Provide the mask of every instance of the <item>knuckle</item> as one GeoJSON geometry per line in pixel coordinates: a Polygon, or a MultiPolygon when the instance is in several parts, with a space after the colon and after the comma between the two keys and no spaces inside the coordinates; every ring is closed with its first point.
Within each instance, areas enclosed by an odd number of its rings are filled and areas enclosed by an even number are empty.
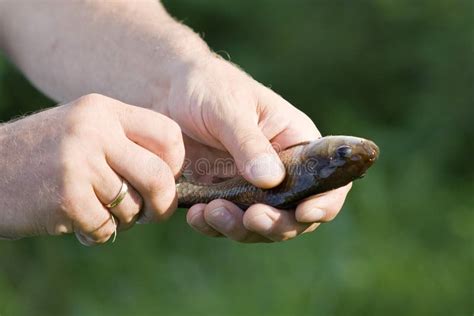
{"type": "Polygon", "coordinates": [[[115,228],[113,224],[108,224],[101,228],[96,230],[96,231],[89,233],[90,238],[95,242],[99,244],[101,244],[107,242],[114,233],[115,232],[115,228]]]}
{"type": "Polygon", "coordinates": [[[126,201],[124,201],[122,205],[118,206],[117,211],[113,213],[119,218],[121,226],[128,226],[132,224],[136,221],[142,207],[143,203],[141,197],[134,190],[130,190],[128,194],[130,198],[129,200],[126,196],[126,201]]]}
{"type": "MultiPolygon", "coordinates": [[[[250,207],[244,214],[243,219],[243,224],[246,229],[254,232],[259,233],[257,228],[255,224],[255,217],[260,216],[261,212],[256,212],[254,208],[250,207]]],[[[272,227],[267,233],[267,234],[271,233],[272,227]]]]}
{"type": "Polygon", "coordinates": [[[74,132],[81,129],[84,125],[97,125],[93,123],[98,119],[96,118],[105,116],[99,114],[110,110],[111,106],[115,103],[110,98],[99,94],[89,94],[84,96],[83,96],[71,103],[69,110],[67,114],[66,121],[69,132],[74,132]]]}
{"type": "Polygon", "coordinates": [[[178,141],[182,140],[182,132],[180,127],[179,124],[174,121],[170,119],[167,120],[168,124],[166,127],[168,129],[169,135],[174,140],[178,141]]]}
{"type": "Polygon", "coordinates": [[[146,114],[149,118],[150,122],[153,122],[159,126],[160,126],[160,132],[166,136],[166,138],[176,138],[181,135],[182,131],[180,125],[175,121],[162,114],[155,112],[151,110],[141,109],[144,115],[146,114]]]}
{"type": "Polygon", "coordinates": [[[159,222],[167,220],[173,213],[176,208],[177,204],[176,193],[174,186],[170,188],[164,188],[160,193],[156,195],[151,198],[151,203],[153,215],[154,220],[159,222]]]}
{"type": "Polygon", "coordinates": [[[178,174],[183,170],[183,166],[185,162],[185,150],[183,145],[182,144],[178,146],[176,146],[171,149],[164,155],[163,159],[168,165],[173,174],[178,174]]]}
{"type": "Polygon", "coordinates": [[[256,133],[248,131],[242,131],[239,135],[239,139],[238,148],[239,152],[246,152],[250,146],[254,145],[258,140],[258,136],[256,133]]]}
{"type": "Polygon", "coordinates": [[[179,138],[174,141],[170,144],[170,151],[176,161],[175,163],[177,163],[182,164],[184,160],[185,154],[185,149],[183,140],[181,135],[179,135],[179,138]]]}
{"type": "Polygon", "coordinates": [[[151,165],[149,171],[152,176],[148,177],[148,181],[145,185],[145,188],[149,195],[149,196],[153,196],[162,195],[168,188],[169,190],[171,186],[174,190],[174,177],[167,165],[161,161],[153,158],[151,162],[150,161],[151,165]]]}
{"type": "Polygon", "coordinates": [[[124,214],[120,217],[121,224],[129,225],[135,222],[136,219],[139,212],[134,210],[132,211],[130,211],[124,214]]]}
{"type": "Polygon", "coordinates": [[[168,138],[168,146],[170,147],[171,151],[173,151],[176,153],[183,154],[184,156],[184,145],[183,141],[182,134],[173,134],[169,137],[168,138]]]}
{"type": "Polygon", "coordinates": [[[103,95],[96,93],[89,93],[91,94],[84,95],[77,99],[75,103],[79,106],[87,107],[92,105],[94,106],[98,105],[102,105],[106,103],[111,99],[103,95]]]}
{"type": "MultiPolygon", "coordinates": [[[[156,176],[151,176],[147,181],[144,188],[150,198],[153,198],[162,195],[163,191],[165,191],[166,187],[166,183],[163,182],[169,182],[164,179],[162,174],[164,173],[163,170],[156,170],[159,172],[151,173],[155,175],[156,176]]],[[[157,167],[156,169],[161,169],[161,167],[157,167]]]]}
{"type": "Polygon", "coordinates": [[[174,178],[170,170],[161,166],[158,173],[153,173],[157,176],[151,177],[145,188],[147,194],[145,196],[148,201],[148,205],[147,209],[149,214],[145,216],[152,221],[163,221],[167,219],[171,216],[174,209],[176,208],[177,204],[176,192],[174,178]]]}
{"type": "Polygon", "coordinates": [[[184,155],[184,146],[182,134],[181,129],[177,123],[173,121],[169,120],[168,125],[163,129],[162,133],[166,134],[162,137],[166,140],[166,146],[172,151],[178,150],[183,152],[184,155]]]}

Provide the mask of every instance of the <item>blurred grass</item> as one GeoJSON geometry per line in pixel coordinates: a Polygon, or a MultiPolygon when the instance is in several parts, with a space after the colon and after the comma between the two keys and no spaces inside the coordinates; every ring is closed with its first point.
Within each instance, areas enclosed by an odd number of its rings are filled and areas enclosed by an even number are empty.
{"type": "MultiPolygon", "coordinates": [[[[474,1],[396,1],[384,0],[362,1],[269,1],[166,0],[165,4],[173,14],[200,33],[215,51],[227,51],[233,61],[311,116],[323,134],[351,134],[373,139],[382,147],[381,159],[364,180],[356,183],[341,214],[332,223],[323,225],[316,232],[285,243],[266,245],[242,245],[222,239],[211,239],[197,235],[186,224],[181,211],[167,224],[137,227],[119,237],[117,243],[93,249],[82,248],[73,238],[42,238],[0,243],[0,315],[131,315],[263,315],[471,315],[474,311],[474,173],[472,169],[474,101],[474,1]]],[[[37,92],[6,60],[0,60],[0,121],[55,104],[37,92]]]]}

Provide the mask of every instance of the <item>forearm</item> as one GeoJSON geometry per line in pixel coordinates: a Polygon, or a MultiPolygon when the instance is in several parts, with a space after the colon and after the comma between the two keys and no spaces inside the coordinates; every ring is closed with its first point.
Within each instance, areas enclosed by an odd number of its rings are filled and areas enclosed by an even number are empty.
{"type": "Polygon", "coordinates": [[[11,1],[0,1],[0,36],[6,53],[39,89],[58,101],[70,100],[91,92],[98,92],[132,104],[148,106],[166,98],[172,76],[183,66],[207,58],[209,51],[207,45],[193,32],[170,17],[160,3],[155,0],[128,1],[124,0],[108,1],[74,1],[66,2],[51,0],[35,1],[37,0],[11,1]]]}

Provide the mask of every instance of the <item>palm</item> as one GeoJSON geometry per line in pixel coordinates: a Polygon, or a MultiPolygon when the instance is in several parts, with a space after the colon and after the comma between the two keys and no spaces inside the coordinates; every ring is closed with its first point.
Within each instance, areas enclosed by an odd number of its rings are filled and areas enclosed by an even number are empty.
{"type": "Polygon", "coordinates": [[[206,183],[213,183],[226,178],[234,176],[237,171],[236,166],[232,158],[228,152],[204,144],[191,138],[185,134],[182,135],[185,143],[186,159],[185,158],[184,174],[194,180],[206,183]]]}
{"type": "Polygon", "coordinates": [[[179,81],[179,88],[174,89],[170,97],[167,112],[181,126],[184,136],[186,150],[187,164],[186,168],[194,178],[211,182],[215,177],[226,177],[235,175],[237,165],[243,176],[252,182],[252,178],[244,170],[245,165],[253,159],[263,154],[274,154],[273,148],[279,150],[319,136],[319,132],[309,118],[272,91],[255,81],[239,70],[224,62],[225,71],[220,70],[211,76],[197,77],[201,80],[192,79],[179,81]],[[205,175],[195,168],[202,167],[207,163],[208,167],[205,175]],[[224,163],[225,169],[221,170],[224,163]]]}
{"type": "MultiPolygon", "coordinates": [[[[274,148],[281,149],[321,136],[310,119],[274,92],[254,80],[233,65],[221,60],[217,60],[190,70],[182,79],[176,82],[168,99],[166,113],[181,126],[184,138],[186,155],[184,170],[185,175],[199,182],[212,183],[234,175],[240,171],[242,176],[257,187],[268,188],[276,185],[284,178],[281,162],[276,155],[274,148]],[[260,169],[263,173],[255,173],[252,167],[255,162],[259,163],[266,162],[260,169]]],[[[256,204],[247,209],[245,213],[231,202],[219,199],[206,204],[197,204],[190,208],[187,215],[187,221],[194,228],[204,234],[211,236],[225,235],[232,239],[247,242],[282,240],[292,238],[304,232],[312,231],[318,226],[317,222],[331,220],[340,209],[350,185],[325,195],[311,198],[301,203],[294,212],[283,211],[261,204],[256,204]]]]}

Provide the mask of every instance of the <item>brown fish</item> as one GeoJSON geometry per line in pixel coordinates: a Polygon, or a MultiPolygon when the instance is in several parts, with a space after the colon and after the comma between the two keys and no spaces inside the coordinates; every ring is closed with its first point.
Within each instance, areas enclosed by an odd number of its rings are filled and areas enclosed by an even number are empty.
{"type": "Polygon", "coordinates": [[[280,185],[270,189],[259,188],[246,181],[242,176],[237,176],[222,182],[209,184],[194,182],[183,177],[178,182],[176,186],[178,194],[178,206],[186,208],[198,203],[208,203],[215,199],[225,199],[234,203],[245,210],[252,204],[261,203],[282,209],[292,209],[302,200],[310,196],[331,190],[345,185],[356,179],[363,177],[366,171],[376,160],[379,154],[379,149],[376,144],[369,140],[350,136],[327,136],[316,140],[293,146],[279,153],[286,170],[286,176],[280,185]]]}

